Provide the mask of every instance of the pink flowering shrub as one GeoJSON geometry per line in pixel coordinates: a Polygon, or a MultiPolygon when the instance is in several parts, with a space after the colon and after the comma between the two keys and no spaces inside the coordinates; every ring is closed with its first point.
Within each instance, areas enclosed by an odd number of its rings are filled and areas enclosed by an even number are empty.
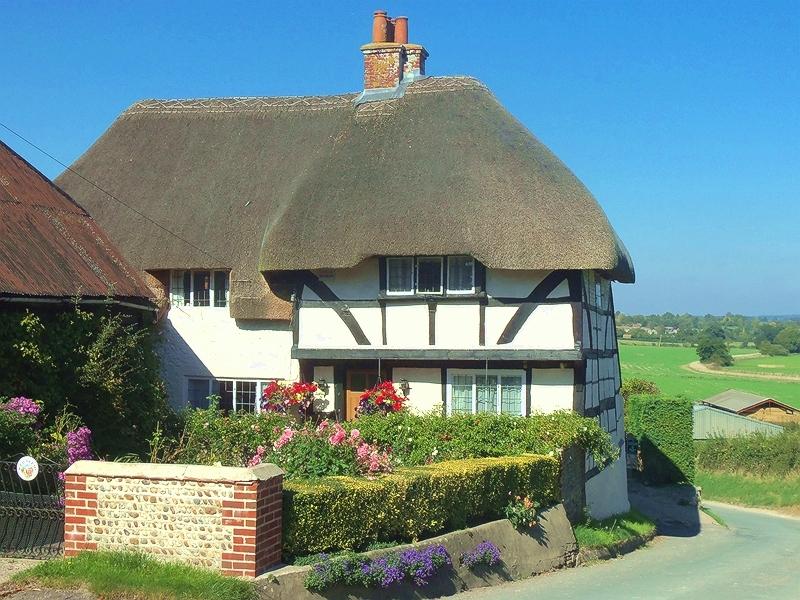
{"type": "Polygon", "coordinates": [[[22,396],[11,398],[4,404],[0,404],[0,408],[7,411],[13,411],[25,416],[38,417],[41,412],[41,408],[40,404],[33,400],[22,396]]]}
{"type": "Polygon", "coordinates": [[[361,475],[372,477],[392,471],[392,460],[390,451],[382,449],[376,445],[367,443],[356,428],[349,432],[340,424],[324,420],[315,427],[309,424],[299,427],[286,426],[283,430],[275,430],[277,438],[270,449],[262,445],[258,446],[255,453],[247,462],[248,466],[255,466],[264,462],[270,462],[278,465],[285,471],[287,478],[313,478],[334,475],[361,475]]]}

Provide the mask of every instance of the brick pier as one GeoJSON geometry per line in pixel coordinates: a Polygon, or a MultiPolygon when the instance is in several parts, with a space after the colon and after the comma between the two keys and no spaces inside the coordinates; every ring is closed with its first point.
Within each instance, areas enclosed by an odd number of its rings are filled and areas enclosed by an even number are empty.
{"type": "Polygon", "coordinates": [[[78,461],[66,471],[64,552],[67,557],[88,550],[138,550],[165,560],[175,560],[218,570],[227,575],[254,577],[280,561],[282,529],[282,471],[275,465],[267,464],[252,468],[217,467],[88,461],[78,461]]]}

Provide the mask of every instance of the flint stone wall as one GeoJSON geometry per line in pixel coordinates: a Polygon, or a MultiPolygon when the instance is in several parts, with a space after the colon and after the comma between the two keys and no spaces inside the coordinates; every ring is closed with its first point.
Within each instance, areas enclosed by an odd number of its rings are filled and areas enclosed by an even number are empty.
{"type": "Polygon", "coordinates": [[[281,560],[282,471],[274,465],[267,464],[252,468],[210,467],[195,465],[168,465],[79,461],[66,470],[64,554],[70,556],[85,550],[138,550],[165,560],[179,561],[220,571],[229,575],[254,577],[281,560]]]}

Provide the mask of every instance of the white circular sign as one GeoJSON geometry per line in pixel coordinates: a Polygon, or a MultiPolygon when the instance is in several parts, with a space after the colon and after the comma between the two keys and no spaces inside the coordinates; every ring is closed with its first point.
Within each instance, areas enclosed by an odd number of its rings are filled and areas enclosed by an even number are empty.
{"type": "Polygon", "coordinates": [[[38,462],[32,456],[22,456],[17,463],[16,469],[19,477],[25,481],[32,481],[38,476],[39,470],[38,462]]]}

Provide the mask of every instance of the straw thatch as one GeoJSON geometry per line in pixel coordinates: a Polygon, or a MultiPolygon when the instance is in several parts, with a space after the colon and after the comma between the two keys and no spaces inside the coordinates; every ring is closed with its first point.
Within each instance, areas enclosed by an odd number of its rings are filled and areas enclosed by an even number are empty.
{"type": "Polygon", "coordinates": [[[57,182],[82,200],[138,267],[149,270],[176,268],[232,268],[232,315],[239,318],[287,318],[289,305],[275,296],[264,283],[262,272],[350,267],[370,256],[392,254],[471,254],[492,269],[598,269],[621,281],[634,281],[632,262],[595,199],[571,172],[502,107],[482,84],[467,77],[430,78],[411,84],[402,98],[353,106],[354,95],[300,98],[262,98],[140,102],[126,111],[73,168],[192,244],[187,244],[120,205],[68,172],[57,182]]]}

